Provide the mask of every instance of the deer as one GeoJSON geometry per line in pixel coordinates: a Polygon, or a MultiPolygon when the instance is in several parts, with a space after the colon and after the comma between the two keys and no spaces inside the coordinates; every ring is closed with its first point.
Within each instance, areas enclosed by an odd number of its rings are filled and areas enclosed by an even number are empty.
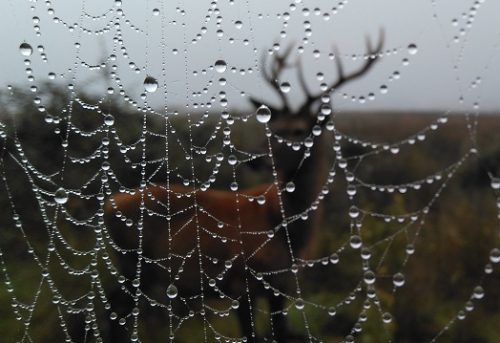
{"type": "MultiPolygon", "coordinates": [[[[299,259],[305,259],[313,254],[322,212],[321,203],[315,203],[330,167],[326,162],[327,134],[311,135],[314,127],[324,130],[329,115],[318,115],[321,106],[328,106],[331,94],[347,84],[363,76],[374,66],[382,51],[384,39],[383,31],[374,47],[370,39],[366,38],[366,56],[360,68],[346,74],[338,50],[334,57],[337,78],[316,94],[309,90],[300,59],[293,63],[289,62],[291,46],[282,53],[275,53],[269,69],[266,54],[262,57],[261,70],[264,82],[278,95],[282,107],[269,107],[272,117],[266,125],[273,158],[272,166],[276,181],[238,190],[203,189],[171,183],[167,184],[144,185],[128,193],[114,193],[106,199],[104,210],[104,220],[108,238],[119,252],[115,261],[120,272],[130,281],[140,278],[140,284],[136,288],[123,286],[115,293],[129,294],[129,304],[135,288],[140,289],[139,293],[168,309],[189,307],[191,316],[198,316],[207,328],[207,312],[214,310],[207,302],[211,296],[231,300],[231,310],[236,311],[242,337],[240,341],[259,342],[255,326],[255,302],[258,297],[266,298],[269,308],[271,339],[277,342],[290,342],[293,338],[282,313],[293,284],[293,273],[272,273],[279,270],[288,270],[299,259]],[[306,97],[297,109],[293,109],[286,94],[280,90],[279,79],[284,69],[297,68],[298,82],[306,97]],[[313,146],[293,149],[283,142],[302,142],[309,137],[313,139],[313,146]],[[294,190],[284,186],[292,182],[294,190]],[[310,211],[312,205],[316,205],[314,211],[310,211]],[[295,216],[298,220],[287,220],[295,216]],[[142,261],[138,260],[139,251],[142,261]]],[[[112,331],[113,341],[124,342],[124,329],[112,331]]],[[[124,307],[122,298],[111,294],[110,301],[114,307],[124,307]]],[[[263,101],[250,97],[250,101],[257,110],[263,101]]]]}

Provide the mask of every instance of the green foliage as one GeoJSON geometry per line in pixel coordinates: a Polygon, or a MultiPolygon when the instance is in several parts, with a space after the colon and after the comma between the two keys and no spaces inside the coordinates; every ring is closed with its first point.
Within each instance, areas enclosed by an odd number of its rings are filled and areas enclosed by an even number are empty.
{"type": "MultiPolygon", "coordinates": [[[[395,342],[420,342],[430,340],[462,310],[474,287],[481,280],[490,249],[499,243],[496,200],[484,168],[495,171],[499,169],[500,141],[493,139],[500,129],[500,116],[480,118],[479,137],[480,160],[472,155],[462,164],[445,189],[432,203],[425,221],[403,224],[371,217],[364,218],[360,234],[372,253],[370,265],[377,274],[376,290],[380,301],[380,309],[373,304],[364,311],[364,290],[356,292],[361,275],[361,259],[358,251],[349,248],[347,243],[353,231],[347,214],[350,204],[345,195],[346,185],[344,175],[337,175],[334,189],[327,199],[317,256],[327,256],[347,245],[340,255],[340,263],[302,270],[303,289],[308,301],[321,304],[337,303],[357,293],[351,304],[338,308],[335,317],[327,316],[327,308],[305,307],[311,330],[331,342],[340,341],[356,323],[362,312],[369,320],[360,324],[363,334],[359,341],[365,343],[391,340],[395,342]],[[405,286],[394,291],[391,278],[395,272],[402,272],[407,280],[405,286]],[[390,312],[393,316],[392,324],[381,323],[381,310],[390,312]],[[415,255],[405,254],[406,245],[415,244],[415,255]]],[[[29,160],[43,173],[58,171],[63,161],[61,141],[48,134],[53,130],[24,94],[16,90],[8,105],[3,95],[5,111],[0,117],[8,136],[1,166],[5,171],[28,237],[36,252],[42,257],[46,255],[48,236],[32,194],[30,182],[16,163],[5,151],[14,151],[16,138],[21,142],[29,160]]],[[[385,152],[365,159],[357,167],[356,175],[367,183],[394,184],[414,181],[440,171],[456,161],[471,148],[463,118],[451,117],[449,123],[438,130],[428,132],[426,141],[403,147],[398,156],[385,152]]],[[[474,302],[475,309],[463,321],[459,320],[441,338],[441,342],[500,342],[500,277],[498,266],[492,275],[484,278],[485,299],[474,302]]],[[[336,117],[340,131],[348,135],[384,142],[396,141],[430,124],[437,118],[430,114],[354,114],[336,117]]],[[[10,209],[0,215],[0,243],[6,263],[10,270],[16,298],[29,303],[38,283],[39,268],[26,253],[27,245],[10,218],[10,209]]],[[[414,211],[428,205],[442,183],[425,184],[420,191],[409,190],[406,194],[359,191],[355,201],[362,210],[397,215],[414,211]]],[[[42,285],[32,327],[39,342],[62,340],[54,304],[46,285],[42,285]]],[[[184,118],[180,114],[170,119],[178,134],[169,141],[169,163],[175,169],[174,182],[182,182],[182,175],[188,175],[189,165],[180,157],[189,140],[184,118]]],[[[131,144],[139,138],[143,117],[129,109],[107,104],[102,110],[115,115],[115,127],[124,144],[131,144]]],[[[0,335],[6,343],[21,339],[23,324],[16,321],[11,311],[10,296],[5,287],[0,288],[0,335]]],[[[254,137],[265,137],[260,128],[248,124],[236,126],[235,145],[258,153],[261,147],[254,137]]],[[[61,119],[59,127],[64,137],[66,100],[64,90],[46,88],[51,98],[49,112],[61,119]]],[[[102,118],[76,104],[71,110],[78,121],[73,122],[82,130],[92,130],[102,124],[102,118]]],[[[136,187],[137,171],[123,170],[117,146],[112,146],[110,155],[113,170],[128,187],[136,187]]],[[[60,228],[75,247],[87,248],[94,243],[84,231],[65,224],[60,228]]],[[[204,124],[194,128],[194,146],[202,145],[217,127],[218,114],[204,120],[204,124]]],[[[191,321],[178,331],[178,342],[203,341],[202,323],[191,321]]],[[[243,165],[237,174],[243,188],[269,179],[269,172],[254,172],[243,165]]],[[[98,147],[103,137],[70,144],[69,155],[85,156],[98,147]]],[[[64,278],[55,264],[50,267],[59,288],[74,294],[79,292],[77,279],[64,278]]],[[[69,166],[66,177],[69,187],[81,187],[79,181],[86,180],[93,171],[69,166]]],[[[148,160],[165,156],[165,141],[148,138],[148,160]]],[[[237,335],[239,328],[235,318],[213,318],[213,327],[224,327],[226,333],[237,335]]],[[[72,214],[84,218],[96,204],[76,201],[67,204],[72,214]]],[[[304,328],[303,315],[289,302],[290,310],[287,316],[291,327],[304,328]]],[[[159,134],[165,131],[165,121],[157,117],[147,117],[148,129],[159,134]]],[[[227,188],[231,175],[231,168],[221,168],[218,187],[227,188]]],[[[268,320],[261,314],[257,314],[257,331],[268,332],[268,320]]],[[[209,175],[211,163],[199,162],[196,168],[201,175],[209,175]]],[[[207,148],[209,154],[220,151],[222,142],[213,140],[207,148]]],[[[363,151],[347,142],[343,150],[352,155],[363,151]]],[[[2,186],[0,205],[5,209],[9,209],[9,202],[2,186]]],[[[130,153],[131,161],[140,161],[139,151],[130,153]]],[[[161,183],[165,174],[160,172],[152,180],[161,183]]],[[[74,266],[85,265],[89,261],[74,259],[74,266]]],[[[257,307],[265,311],[267,304],[259,300],[257,307]]],[[[158,328],[159,332],[167,334],[167,328],[158,328]]]]}

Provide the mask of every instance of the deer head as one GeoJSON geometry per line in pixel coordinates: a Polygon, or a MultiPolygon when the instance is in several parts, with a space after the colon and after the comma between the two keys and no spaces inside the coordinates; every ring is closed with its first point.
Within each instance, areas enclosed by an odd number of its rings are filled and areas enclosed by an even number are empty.
{"type": "MultiPolygon", "coordinates": [[[[273,142],[273,151],[276,158],[280,174],[280,181],[287,182],[294,174],[303,158],[303,149],[296,150],[292,147],[299,144],[303,147],[307,141],[315,140],[318,130],[322,130],[328,121],[328,117],[332,111],[330,100],[332,94],[348,83],[366,74],[376,62],[382,50],[384,41],[384,33],[382,29],[377,43],[374,47],[370,38],[366,38],[366,52],[364,56],[364,63],[357,69],[349,73],[345,72],[338,49],[334,47],[334,59],[337,77],[331,84],[322,84],[322,91],[314,94],[307,85],[301,60],[299,58],[294,64],[288,61],[293,48],[291,44],[282,54],[275,54],[268,69],[266,54],[262,55],[261,70],[265,81],[274,91],[278,96],[281,102],[281,107],[268,106],[272,115],[268,126],[276,138],[273,142]],[[281,89],[279,80],[283,70],[296,67],[299,84],[305,97],[304,101],[296,109],[292,109],[287,96],[281,89]]],[[[256,99],[249,99],[256,108],[262,106],[263,102],[256,99]]]]}

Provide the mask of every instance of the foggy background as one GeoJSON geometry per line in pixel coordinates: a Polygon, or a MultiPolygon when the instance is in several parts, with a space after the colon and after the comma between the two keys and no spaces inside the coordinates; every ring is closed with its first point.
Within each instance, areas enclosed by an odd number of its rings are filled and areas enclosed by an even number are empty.
{"type": "MultiPolygon", "coordinates": [[[[116,29],[111,25],[109,32],[97,35],[84,33],[77,29],[70,33],[67,26],[78,22],[85,28],[96,30],[103,28],[117,13],[113,13],[102,19],[91,19],[109,10],[121,8],[125,16],[121,20],[124,46],[130,57],[126,60],[120,53],[121,46],[115,43],[116,62],[108,61],[108,66],[116,63],[119,67],[118,74],[129,96],[140,103],[139,93],[143,92],[142,82],[147,74],[157,78],[167,97],[160,91],[148,96],[148,103],[157,108],[185,104],[190,94],[208,88],[207,94],[188,100],[189,104],[206,102],[221,90],[226,91],[230,108],[248,108],[248,102],[239,95],[241,91],[276,105],[278,99],[260,80],[260,72],[242,75],[230,72],[231,67],[242,69],[255,68],[265,50],[277,43],[286,48],[292,42],[295,47],[304,46],[304,54],[293,51],[290,61],[302,59],[310,87],[318,92],[320,82],[315,79],[316,72],[323,72],[327,83],[335,78],[334,62],[327,58],[334,44],[339,47],[347,71],[359,65],[360,59],[353,61],[350,56],[364,54],[366,35],[375,43],[382,27],[385,31],[384,51],[390,51],[367,76],[343,88],[334,99],[338,110],[374,110],[387,109],[408,111],[433,110],[472,111],[474,103],[479,103],[479,111],[498,111],[499,107],[496,91],[500,82],[500,69],[496,62],[500,56],[498,49],[500,28],[498,24],[499,1],[446,0],[437,2],[416,0],[350,1],[295,1],[296,9],[289,8],[291,1],[218,1],[219,13],[212,13],[209,21],[204,23],[211,1],[164,2],[156,1],[124,1],[117,7],[112,0],[98,2],[66,1],[39,2],[6,0],[0,3],[1,36],[3,49],[0,55],[0,86],[27,84],[23,58],[18,50],[19,44],[26,40],[35,49],[31,59],[35,83],[46,80],[48,71],[65,75],[58,80],[68,84],[73,76],[78,89],[84,85],[93,92],[104,95],[107,84],[98,81],[102,71],[91,71],[80,65],[69,72],[76,60],[75,41],[81,44],[79,56],[88,64],[97,64],[112,52],[116,29]],[[210,69],[217,59],[225,59],[229,69],[222,75],[210,69]],[[367,96],[372,91],[376,98],[363,104],[351,100],[351,96],[367,96]],[[310,22],[311,34],[308,44],[303,44],[305,20],[310,22]],[[48,63],[42,62],[36,48],[43,44],[48,58],[48,63]],[[33,16],[39,17],[40,36],[35,36],[33,16]],[[410,55],[407,49],[408,44],[417,44],[418,54],[410,55]],[[190,42],[206,26],[206,31],[195,45],[190,42]],[[216,80],[222,76],[228,80],[228,85],[221,88],[216,80]],[[126,65],[132,61],[142,70],[138,74],[126,65]],[[291,14],[287,27],[283,27],[283,12],[291,14]],[[125,20],[142,29],[144,33],[134,32],[125,20]],[[388,85],[388,94],[380,94],[380,85],[388,85]],[[312,55],[316,48],[322,53],[318,59],[312,55]],[[400,79],[390,79],[394,72],[400,72],[400,79]],[[161,71],[161,61],[165,61],[165,78],[161,71]],[[234,25],[237,20],[243,22],[240,30],[234,25]],[[401,65],[404,58],[409,58],[409,66],[401,65]],[[224,33],[222,37],[217,37],[216,31],[220,28],[224,33]],[[79,17],[82,7],[89,16],[79,17]],[[153,8],[161,9],[158,16],[153,15],[153,8]],[[286,38],[280,37],[280,30],[286,30],[286,38]],[[54,16],[47,13],[48,7],[54,9],[54,16]],[[324,20],[324,13],[330,14],[330,20],[324,20]],[[221,22],[220,27],[215,26],[219,15],[221,22]],[[57,17],[62,21],[54,23],[52,17],[57,17]],[[346,100],[341,96],[344,92],[349,95],[346,100]],[[244,39],[250,40],[248,45],[243,44],[244,39]],[[479,77],[481,82],[473,84],[479,77]],[[477,10],[472,6],[480,4],[477,10]]],[[[290,96],[297,103],[302,93],[293,70],[280,79],[291,82],[290,96]]]]}

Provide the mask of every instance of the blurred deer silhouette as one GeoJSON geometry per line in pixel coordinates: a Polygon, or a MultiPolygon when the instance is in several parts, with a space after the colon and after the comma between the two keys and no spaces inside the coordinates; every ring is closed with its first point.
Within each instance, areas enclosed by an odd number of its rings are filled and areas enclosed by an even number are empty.
{"type": "MultiPolygon", "coordinates": [[[[133,284],[132,280],[140,278],[140,284],[130,288],[126,282],[110,300],[120,317],[130,314],[136,289],[140,289],[140,295],[156,303],[154,307],[166,312],[170,302],[176,312],[199,317],[206,326],[208,313],[214,310],[207,302],[209,298],[218,297],[228,300],[227,311],[236,309],[242,334],[249,343],[258,341],[255,325],[255,299],[265,297],[269,305],[271,328],[270,337],[277,342],[289,342],[293,340],[282,312],[295,284],[292,272],[273,273],[274,271],[289,270],[297,259],[304,259],[311,255],[314,249],[316,231],[321,214],[321,201],[318,201],[329,168],[324,157],[326,134],[316,134],[322,131],[328,121],[330,95],[344,85],[365,75],[377,60],[382,50],[384,38],[382,34],[374,47],[370,40],[366,40],[367,50],[363,64],[354,71],[346,74],[339,54],[335,55],[337,79],[316,95],[310,91],[300,62],[288,63],[291,47],[281,54],[276,53],[268,67],[265,55],[262,62],[262,73],[265,81],[281,99],[281,108],[270,108],[271,116],[267,129],[272,133],[270,140],[276,181],[236,191],[210,189],[203,191],[197,188],[175,184],[147,185],[130,193],[116,193],[111,195],[105,205],[105,221],[108,234],[120,252],[117,261],[119,271],[133,284]],[[287,97],[280,89],[279,78],[284,70],[293,67],[297,68],[299,85],[305,94],[305,100],[296,110],[292,110],[287,97]],[[285,143],[302,143],[307,140],[313,144],[301,144],[298,150],[285,143]],[[294,186],[294,191],[284,186],[291,181],[294,186]],[[169,291],[171,299],[166,298],[169,291]]],[[[111,340],[123,343],[125,331],[117,325],[111,340]]],[[[262,105],[261,101],[250,99],[257,109],[262,105]]]]}

